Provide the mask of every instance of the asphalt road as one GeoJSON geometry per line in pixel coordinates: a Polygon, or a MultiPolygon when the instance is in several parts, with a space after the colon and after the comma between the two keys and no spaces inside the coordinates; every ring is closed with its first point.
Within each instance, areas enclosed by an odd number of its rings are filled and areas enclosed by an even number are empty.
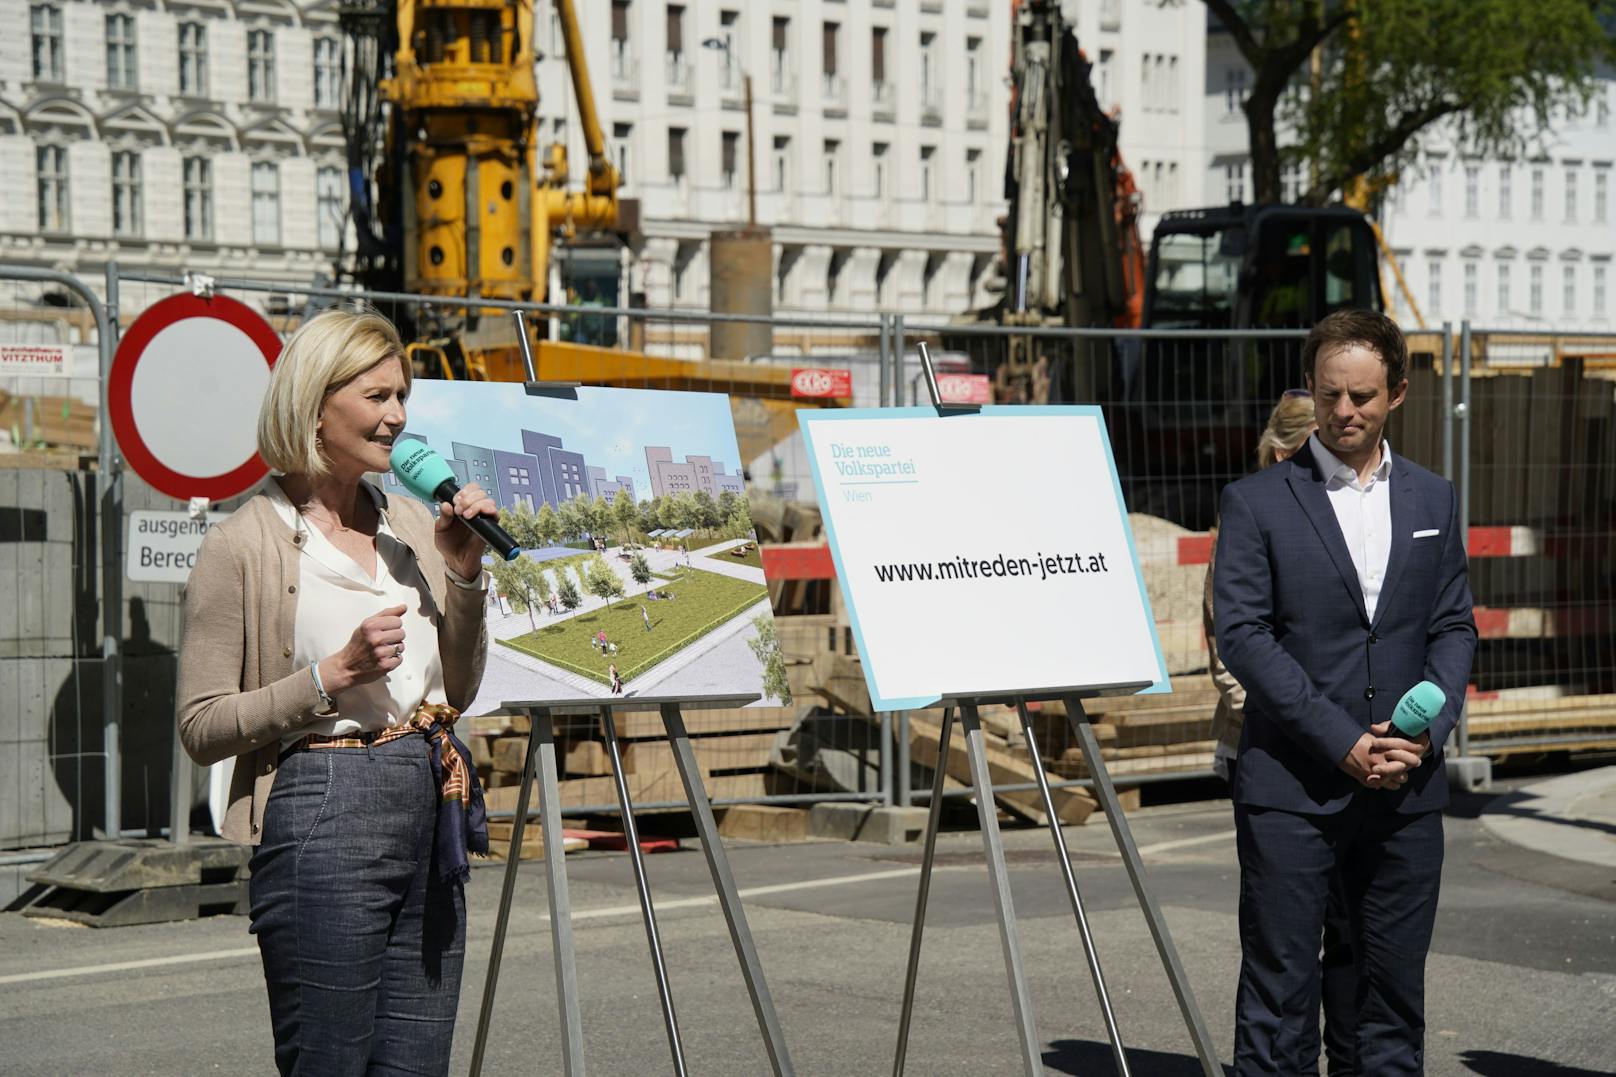
{"type": "MultiPolygon", "coordinates": [[[[1466,797],[1450,811],[1442,904],[1428,977],[1427,1073],[1435,1077],[1579,1077],[1616,1072],[1616,868],[1553,856],[1502,840],[1478,820],[1487,797],[1466,797]]],[[[265,988],[244,919],[235,917],[106,931],[48,925],[0,914],[0,1074],[25,1075],[272,1074],[265,988]]],[[[825,842],[778,846],[732,843],[731,862],[745,905],[797,1072],[806,1076],[890,1073],[917,876],[918,848],[825,842]]],[[[1020,1074],[1003,962],[977,834],[957,831],[943,836],[923,956],[908,1073],[921,1077],[1020,1074]]],[[[588,1072],[621,1075],[672,1072],[627,860],[622,853],[569,856],[588,1072]]],[[[1232,830],[1226,801],[1147,809],[1129,818],[1221,1058],[1228,1061],[1238,952],[1232,830]]],[[[688,839],[683,851],[650,857],[649,864],[690,1074],[757,1077],[770,1071],[700,849],[688,839]]],[[[1020,932],[1048,1074],[1112,1074],[1104,1029],[1046,831],[1016,830],[1005,835],[1020,932]]],[[[1199,1074],[1179,1014],[1102,818],[1066,832],[1135,1074],[1144,1077],[1199,1074]]],[[[548,1074],[560,1071],[560,1046],[542,867],[524,862],[499,987],[486,1074],[548,1074]]],[[[453,1072],[467,1072],[502,873],[496,865],[473,872],[470,948],[453,1072]]]]}

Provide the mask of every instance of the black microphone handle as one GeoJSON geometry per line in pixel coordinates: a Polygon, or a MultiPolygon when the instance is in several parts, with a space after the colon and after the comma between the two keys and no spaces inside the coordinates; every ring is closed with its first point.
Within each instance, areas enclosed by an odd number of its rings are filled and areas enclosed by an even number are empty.
{"type": "MultiPolygon", "coordinates": [[[[520,552],[520,547],[495,519],[480,515],[469,519],[457,515],[456,519],[475,533],[504,561],[513,560],[520,552]]],[[[444,480],[434,491],[434,495],[439,501],[452,503],[454,497],[462,488],[452,480],[444,480]]]]}

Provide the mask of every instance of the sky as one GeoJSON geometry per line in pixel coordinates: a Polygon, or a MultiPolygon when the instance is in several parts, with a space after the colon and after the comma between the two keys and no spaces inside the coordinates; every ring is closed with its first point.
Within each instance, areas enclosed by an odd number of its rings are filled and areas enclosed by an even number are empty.
{"type": "Polygon", "coordinates": [[[589,466],[603,467],[609,480],[625,474],[633,478],[637,498],[649,498],[651,486],[644,450],[647,445],[669,446],[676,462],[692,455],[709,455],[730,474],[740,473],[740,457],[728,397],[724,394],[590,387],[579,387],[576,401],[528,395],[521,384],[415,379],[407,406],[406,432],[424,437],[444,457],[452,456],[452,440],[498,450],[521,452],[523,428],[560,437],[565,449],[582,454],[589,466]]]}

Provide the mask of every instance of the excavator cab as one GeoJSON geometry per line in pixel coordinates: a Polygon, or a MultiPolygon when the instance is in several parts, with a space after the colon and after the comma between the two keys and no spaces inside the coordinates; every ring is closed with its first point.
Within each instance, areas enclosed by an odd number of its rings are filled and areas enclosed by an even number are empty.
{"type": "MultiPolygon", "coordinates": [[[[1351,307],[1382,309],[1374,233],[1363,215],[1346,207],[1247,206],[1236,203],[1225,207],[1168,213],[1154,231],[1143,307],[1145,328],[1190,330],[1305,329],[1333,310],[1351,307]]],[[[1196,530],[1211,526],[1221,485],[1251,470],[1257,440],[1271,407],[1287,389],[1303,386],[1299,337],[1187,337],[1143,340],[1134,351],[1119,354],[1118,393],[1106,407],[1120,474],[1131,508],[1196,530]]]]}

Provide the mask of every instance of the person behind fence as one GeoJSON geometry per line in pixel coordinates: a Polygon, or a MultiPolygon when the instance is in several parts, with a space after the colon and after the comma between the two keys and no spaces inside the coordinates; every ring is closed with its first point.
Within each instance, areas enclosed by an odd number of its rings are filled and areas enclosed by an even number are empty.
{"type": "Polygon", "coordinates": [[[255,497],[205,536],[187,587],[178,684],[180,738],[198,764],[235,759],[223,836],[251,845],[250,929],[258,941],[267,986],[276,1064],[281,1074],[447,1074],[465,944],[464,886],[470,853],[488,851],[481,791],[467,752],[450,729],[477,692],[486,658],[484,544],[454,517],[495,516],[495,504],[473,483],[436,507],[385,494],[363,476],[388,471],[390,447],[404,429],[411,372],[395,327],[377,314],[328,311],[306,322],[288,341],[272,373],[257,427],[259,452],[276,474],[255,497]]]}
{"type": "Polygon", "coordinates": [[[1301,355],[1320,428],[1291,459],[1229,484],[1223,491],[1214,580],[1215,635],[1221,658],[1247,692],[1233,795],[1240,876],[1239,922],[1243,954],[1236,1002],[1235,1073],[1298,1074],[1304,1024],[1316,1020],[1321,936],[1332,878],[1339,874],[1349,917],[1358,981],[1355,1002],[1354,1072],[1377,1077],[1423,1073],[1425,963],[1434,925],[1444,848],[1441,810],[1449,799],[1441,747],[1458,720],[1477,639],[1454,487],[1390,449],[1383,427],[1407,394],[1407,344],[1395,323],[1377,311],[1337,310],[1312,328],[1301,355]],[[1416,740],[1394,735],[1389,719],[1404,693],[1424,679],[1445,692],[1445,707],[1416,740]]]}
{"type": "MultiPolygon", "coordinates": [[[[1332,882],[1323,932],[1320,971],[1320,998],[1324,1013],[1323,1045],[1327,1056],[1327,1072],[1334,1077],[1346,1077],[1356,1072],[1352,1063],[1355,997],[1357,977],[1352,955],[1350,928],[1338,872],[1332,882]]],[[[1233,788],[1246,691],[1224,666],[1216,645],[1213,606],[1213,583],[1216,563],[1215,542],[1205,577],[1203,600],[1203,626],[1208,645],[1209,673],[1219,695],[1211,728],[1215,746],[1213,769],[1233,788]]],[[[1256,455],[1259,470],[1287,460],[1306,444],[1317,425],[1314,402],[1306,389],[1289,389],[1275,405],[1259,439],[1256,455]]],[[[1302,1021],[1297,1066],[1302,1073],[1317,1073],[1321,1041],[1318,1022],[1311,1017],[1302,1021]]],[[[1308,1013],[1315,1016],[1321,1006],[1310,1004],[1308,1013]]]]}

